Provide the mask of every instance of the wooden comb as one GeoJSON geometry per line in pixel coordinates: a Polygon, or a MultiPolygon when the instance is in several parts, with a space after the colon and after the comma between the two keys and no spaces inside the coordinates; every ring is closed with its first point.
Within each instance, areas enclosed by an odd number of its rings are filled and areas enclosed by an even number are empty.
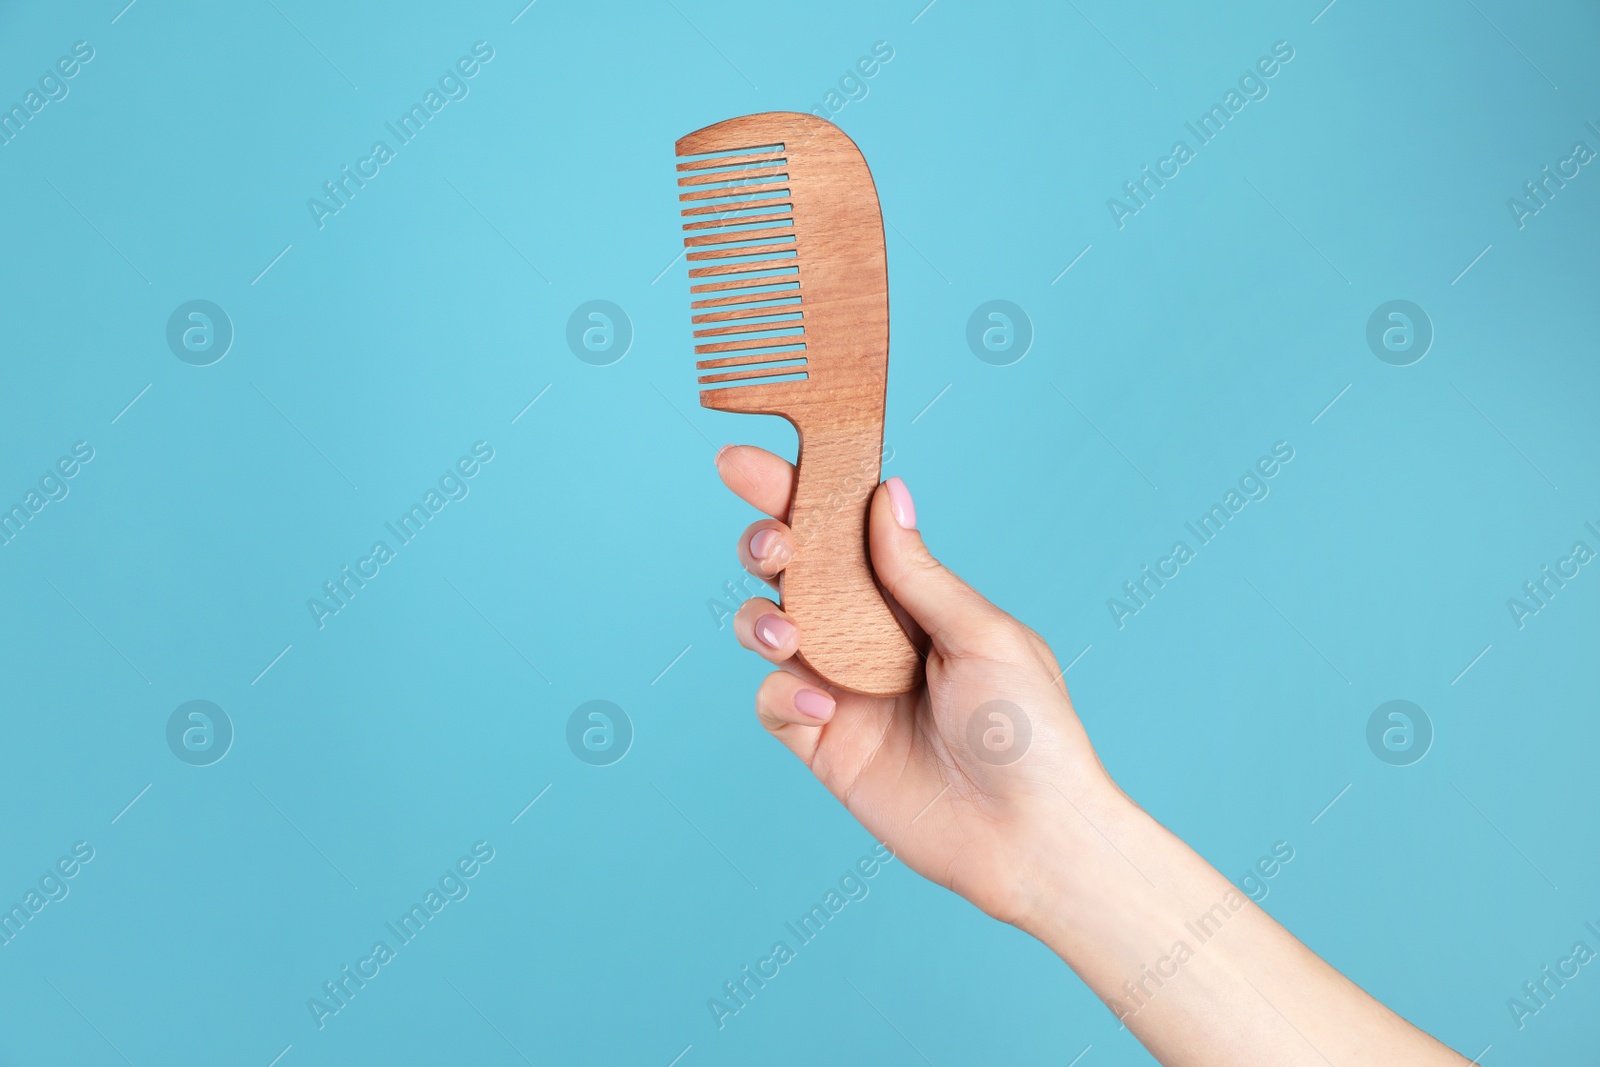
{"type": "Polygon", "coordinates": [[[880,476],[888,355],[888,293],[882,218],[872,178],[858,147],[835,125],[805,113],[772,112],[725,120],[677,140],[678,165],[702,406],[715,410],[783,416],[796,428],[800,443],[789,523],[794,533],[794,556],[779,578],[780,601],[802,630],[799,660],[831,685],[865,694],[894,695],[910,691],[920,679],[923,659],[889,607],[871,569],[867,546],[868,508],[880,476]]]}

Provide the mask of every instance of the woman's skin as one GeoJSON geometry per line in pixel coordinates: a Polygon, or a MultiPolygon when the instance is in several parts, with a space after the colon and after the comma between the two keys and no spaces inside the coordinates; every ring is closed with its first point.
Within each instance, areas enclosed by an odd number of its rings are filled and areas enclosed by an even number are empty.
{"type": "MultiPolygon", "coordinates": [[[[806,764],[862,825],[915,870],[1051,947],[1106,1003],[1158,1060],[1169,1067],[1287,1067],[1291,1065],[1461,1065],[1468,1061],[1392,1013],[1308,949],[1125,795],[1107,775],[1073,709],[1057,660],[1040,636],[993,605],[933,558],[922,541],[910,492],[897,477],[877,487],[870,506],[869,547],[876,574],[927,653],[925,682],[901,698],[873,698],[831,689],[792,658],[805,636],[770,598],[749,598],[734,619],[739,643],[779,666],[760,686],[755,705],[761,724],[806,764]],[[989,730],[1000,754],[968,742],[989,730]]],[[[794,551],[786,522],[794,467],[773,454],[750,446],[726,446],[717,456],[718,473],[736,494],[770,517],[750,525],[738,542],[738,556],[749,571],[774,583],[794,551]]]]}

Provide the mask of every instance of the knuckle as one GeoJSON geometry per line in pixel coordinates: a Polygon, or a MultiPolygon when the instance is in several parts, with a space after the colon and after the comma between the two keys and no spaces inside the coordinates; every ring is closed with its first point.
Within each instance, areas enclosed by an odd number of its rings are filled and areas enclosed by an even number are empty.
{"type": "Polygon", "coordinates": [[[759,596],[751,596],[744,600],[736,612],[736,622],[749,622],[753,623],[754,619],[776,609],[776,604],[768,598],[759,596]]]}
{"type": "Polygon", "coordinates": [[[986,604],[974,611],[974,617],[970,625],[962,629],[959,644],[961,653],[978,658],[1002,661],[1016,660],[1032,650],[1031,634],[1024,627],[986,604]]]}
{"type": "Polygon", "coordinates": [[[754,703],[757,718],[766,726],[771,728],[782,724],[784,718],[778,713],[783,697],[783,684],[784,672],[778,671],[768,675],[758,687],[754,703]]]}
{"type": "Polygon", "coordinates": [[[909,562],[913,571],[922,575],[937,574],[944,572],[944,567],[919,540],[909,555],[909,562]]]}

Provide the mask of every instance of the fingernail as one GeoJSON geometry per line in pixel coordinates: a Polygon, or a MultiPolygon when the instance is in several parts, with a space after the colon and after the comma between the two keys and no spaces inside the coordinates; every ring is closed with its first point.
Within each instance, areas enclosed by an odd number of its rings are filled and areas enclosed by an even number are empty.
{"type": "Polygon", "coordinates": [[[912,530],[916,529],[916,510],[910,492],[902,480],[897,476],[890,479],[886,483],[890,501],[891,511],[896,521],[903,529],[912,530]]]}
{"type": "Polygon", "coordinates": [[[732,444],[725,444],[719,448],[714,458],[714,463],[720,470],[720,463],[723,456],[732,446],[732,444]]]}
{"type": "Polygon", "coordinates": [[[766,560],[779,536],[778,530],[768,528],[760,531],[753,536],[750,543],[750,550],[753,557],[762,560],[766,560]]]}
{"type": "Polygon", "coordinates": [[[776,615],[767,615],[758,620],[754,628],[757,637],[762,643],[775,650],[781,649],[795,632],[795,627],[790,622],[776,615]]]}
{"type": "Polygon", "coordinates": [[[828,718],[835,707],[835,699],[824,693],[810,688],[803,688],[794,693],[793,702],[797,710],[808,717],[820,720],[828,718]]]}

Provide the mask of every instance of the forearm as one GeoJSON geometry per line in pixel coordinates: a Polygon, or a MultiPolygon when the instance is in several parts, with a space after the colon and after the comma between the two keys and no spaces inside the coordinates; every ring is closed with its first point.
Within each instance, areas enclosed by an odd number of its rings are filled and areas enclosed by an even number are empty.
{"type": "Polygon", "coordinates": [[[1105,788],[1081,791],[1073,798],[1033,880],[1040,887],[1039,902],[1023,925],[1061,956],[1166,1067],[1282,1067],[1290,1064],[1459,1065],[1467,1061],[1395,1015],[1303,945],[1194,852],[1108,783],[1105,788]]]}

